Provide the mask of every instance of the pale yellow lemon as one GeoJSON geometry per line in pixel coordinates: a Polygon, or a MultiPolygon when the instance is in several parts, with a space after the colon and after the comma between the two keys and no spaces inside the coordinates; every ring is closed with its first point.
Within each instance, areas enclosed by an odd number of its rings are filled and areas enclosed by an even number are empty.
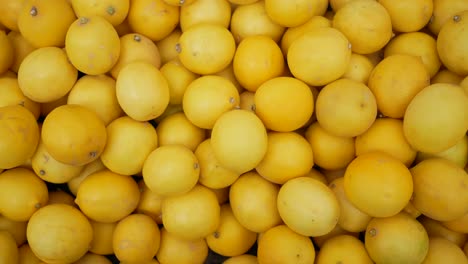
{"type": "Polygon", "coordinates": [[[220,25],[228,29],[230,23],[231,15],[231,7],[230,3],[226,0],[197,0],[190,3],[184,3],[180,10],[180,20],[179,24],[182,31],[185,31],[192,26],[202,23],[208,23],[220,25]]]}
{"type": "Polygon", "coordinates": [[[2,97],[0,99],[0,107],[11,105],[22,105],[32,113],[37,120],[40,114],[40,104],[30,99],[24,95],[19,86],[17,78],[0,77],[0,85],[2,93],[2,97]]]}
{"type": "Polygon", "coordinates": [[[344,262],[351,264],[372,264],[373,262],[369,256],[363,243],[358,239],[352,236],[348,235],[339,235],[331,238],[324,243],[320,249],[317,255],[316,263],[319,264],[335,263],[344,262]]]}
{"type": "Polygon", "coordinates": [[[287,27],[293,27],[301,25],[306,22],[315,15],[320,7],[321,1],[317,1],[297,0],[293,1],[271,0],[265,0],[265,8],[268,15],[272,20],[282,26],[287,27]]]}
{"type": "Polygon", "coordinates": [[[103,17],[107,20],[114,26],[121,24],[127,16],[130,6],[130,0],[109,0],[105,1],[87,0],[70,0],[71,4],[75,13],[77,17],[85,16],[89,16],[98,15],[103,17]]]}
{"type": "Polygon", "coordinates": [[[352,53],[351,56],[349,64],[347,69],[343,76],[343,78],[348,78],[354,80],[359,81],[365,84],[367,84],[369,77],[371,73],[374,68],[374,66],[369,58],[364,55],[359,54],[355,53],[352,53]]]}
{"type": "Polygon", "coordinates": [[[418,152],[416,157],[416,161],[419,162],[427,159],[434,158],[438,157],[447,159],[455,163],[462,168],[466,166],[468,162],[468,137],[466,134],[462,139],[453,146],[448,149],[441,152],[436,153],[432,153],[418,152]]]}
{"type": "Polygon", "coordinates": [[[182,104],[183,97],[188,86],[192,82],[200,76],[190,71],[180,63],[179,59],[174,59],[164,64],[160,69],[161,72],[168,82],[170,98],[170,104],[182,104]]]}
{"type": "Polygon", "coordinates": [[[161,61],[161,65],[163,65],[168,62],[172,60],[177,59],[178,55],[178,53],[176,49],[176,46],[182,33],[180,29],[176,28],[171,32],[171,33],[164,38],[156,42],[155,42],[157,46],[160,53],[161,61]]]}
{"type": "Polygon", "coordinates": [[[433,0],[424,0],[410,1],[410,2],[403,0],[379,0],[379,3],[383,5],[388,12],[390,16],[392,24],[393,30],[399,32],[413,32],[418,31],[424,27],[428,23],[431,18],[433,11],[433,0]]]}
{"type": "Polygon", "coordinates": [[[449,20],[457,13],[468,9],[468,3],[463,0],[433,0],[433,12],[432,17],[428,25],[428,29],[435,35],[438,35],[443,25],[449,20]]]}

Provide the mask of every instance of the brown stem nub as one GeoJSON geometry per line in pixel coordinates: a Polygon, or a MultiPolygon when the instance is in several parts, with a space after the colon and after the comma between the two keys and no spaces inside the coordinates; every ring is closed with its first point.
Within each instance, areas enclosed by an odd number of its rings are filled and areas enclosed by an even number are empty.
{"type": "Polygon", "coordinates": [[[30,15],[34,17],[37,16],[38,12],[37,7],[33,6],[32,6],[29,12],[30,15]]]}

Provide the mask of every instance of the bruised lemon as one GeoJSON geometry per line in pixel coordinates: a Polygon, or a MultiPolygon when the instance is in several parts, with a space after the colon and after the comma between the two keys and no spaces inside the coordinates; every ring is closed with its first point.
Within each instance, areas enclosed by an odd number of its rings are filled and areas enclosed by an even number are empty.
{"type": "Polygon", "coordinates": [[[67,164],[77,166],[84,165],[97,159],[101,154],[107,141],[107,133],[103,121],[92,111],[82,106],[76,105],[64,105],[54,109],[45,119],[42,128],[42,140],[45,147],[52,157],[58,161],[67,164]]]}
{"type": "Polygon", "coordinates": [[[88,17],[80,17],[71,24],[67,32],[65,42],[65,48],[71,64],[77,68],[81,72],[91,75],[97,75],[106,73],[115,65],[119,57],[121,48],[118,34],[112,25],[105,18],[98,16],[90,16],[88,17]]]}
{"type": "Polygon", "coordinates": [[[229,30],[222,26],[215,24],[203,23],[191,27],[180,36],[179,42],[176,48],[179,54],[178,56],[183,65],[192,72],[205,75],[209,74],[213,74],[222,70],[230,64],[234,56],[236,45],[233,36],[229,30]]]}

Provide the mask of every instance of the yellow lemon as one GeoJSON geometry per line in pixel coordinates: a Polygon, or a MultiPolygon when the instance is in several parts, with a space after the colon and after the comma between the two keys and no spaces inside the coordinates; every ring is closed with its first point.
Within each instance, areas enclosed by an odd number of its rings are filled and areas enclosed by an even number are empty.
{"type": "Polygon", "coordinates": [[[346,71],[342,77],[347,78],[361,82],[365,84],[367,84],[369,77],[371,73],[374,68],[374,66],[369,58],[364,55],[359,54],[355,53],[352,53],[348,67],[346,71]]]}
{"type": "Polygon", "coordinates": [[[137,183],[130,177],[114,173],[108,170],[101,170],[90,175],[80,184],[76,197],[75,202],[86,216],[95,221],[106,223],[111,223],[121,220],[135,210],[139,202],[140,194],[137,183]]]}
{"type": "Polygon", "coordinates": [[[178,56],[181,62],[186,68],[195,73],[204,75],[213,74],[222,70],[230,64],[234,56],[236,46],[235,43],[234,38],[230,31],[224,27],[216,24],[202,23],[194,26],[183,32],[176,47],[179,54],[178,56]]]}
{"type": "Polygon", "coordinates": [[[14,61],[15,54],[14,53],[14,47],[12,42],[10,38],[8,38],[6,31],[0,30],[0,49],[1,47],[0,56],[0,73],[4,73],[13,65],[14,61]]]}
{"type": "Polygon", "coordinates": [[[314,110],[314,99],[310,88],[303,82],[292,77],[278,77],[267,81],[261,85],[255,93],[254,99],[255,107],[255,112],[262,121],[266,128],[276,131],[283,132],[288,132],[293,131],[305,125],[310,119],[314,110]]]}
{"type": "Polygon", "coordinates": [[[182,64],[178,59],[174,59],[164,64],[160,69],[161,72],[166,79],[167,80],[170,92],[170,104],[182,104],[184,94],[189,84],[199,77],[198,75],[190,71],[185,67],[182,64]]]}
{"type": "Polygon", "coordinates": [[[344,175],[344,188],[346,196],[352,204],[365,213],[373,217],[389,217],[394,215],[401,211],[408,203],[413,193],[413,181],[412,176],[409,170],[402,162],[383,152],[371,152],[369,153],[360,155],[349,164],[344,175]]]}
{"type": "Polygon", "coordinates": [[[143,214],[132,214],[119,221],[113,232],[113,245],[114,253],[120,262],[141,263],[153,259],[159,249],[160,243],[160,232],[158,226],[151,217],[143,214]]]}
{"type": "Polygon", "coordinates": [[[144,35],[154,41],[158,41],[169,35],[176,27],[179,21],[180,11],[179,7],[168,4],[163,0],[132,0],[131,3],[127,18],[130,26],[133,32],[144,35]]]}
{"type": "Polygon", "coordinates": [[[411,169],[414,183],[414,191],[412,201],[413,205],[423,214],[435,220],[442,221],[450,221],[461,217],[467,212],[468,202],[468,193],[464,191],[465,187],[468,183],[467,173],[461,168],[452,162],[441,158],[434,158],[422,161],[411,169]]]}
{"type": "Polygon", "coordinates": [[[453,146],[464,137],[468,127],[468,99],[463,90],[456,86],[451,84],[432,84],[424,89],[415,96],[408,106],[404,116],[403,123],[404,135],[412,147],[419,151],[430,153],[436,153],[447,149],[453,146]]]}
{"type": "Polygon", "coordinates": [[[154,66],[159,69],[161,65],[161,59],[158,47],[156,45],[152,40],[145,36],[140,34],[131,33],[123,35],[120,39],[120,54],[118,59],[116,63],[110,71],[112,77],[117,78],[122,68],[132,62],[140,61],[141,62],[146,62],[154,66]]]}
{"type": "Polygon", "coordinates": [[[97,75],[106,73],[115,65],[119,57],[121,48],[118,34],[112,25],[105,18],[98,16],[91,16],[89,17],[80,17],[70,25],[67,32],[65,42],[65,46],[70,62],[74,66],[81,72],[91,75],[97,75]]]}
{"type": "Polygon", "coordinates": [[[190,122],[184,113],[180,112],[179,113],[175,113],[166,117],[160,121],[157,127],[158,138],[160,146],[181,144],[194,152],[197,147],[205,138],[205,130],[201,128],[196,126],[190,122]]]}
{"type": "Polygon", "coordinates": [[[0,257],[0,261],[3,263],[18,263],[19,259],[19,251],[16,245],[15,240],[12,234],[11,235],[8,231],[0,230],[0,248],[1,252],[0,257]]]}
{"type": "Polygon", "coordinates": [[[398,119],[386,118],[377,118],[376,120],[368,130],[355,138],[355,148],[357,156],[374,151],[381,151],[391,155],[399,160],[409,167],[412,164],[416,157],[416,151],[410,146],[405,137],[403,131],[403,121],[398,119]]]}
{"type": "Polygon", "coordinates": [[[424,27],[429,21],[433,13],[433,0],[420,0],[408,2],[409,1],[399,0],[394,1],[390,0],[379,0],[379,3],[385,7],[390,16],[392,24],[393,30],[399,32],[414,32],[418,31],[424,27]]]}
{"type": "Polygon", "coordinates": [[[43,261],[53,264],[66,263],[71,263],[80,259],[87,252],[93,237],[93,230],[90,223],[83,213],[74,207],[63,204],[48,205],[38,210],[30,219],[27,228],[27,235],[28,243],[36,256],[43,261]],[[44,227],[47,227],[48,232],[44,234],[44,227]]]}
{"type": "Polygon", "coordinates": [[[38,119],[40,114],[40,104],[30,99],[26,96],[24,94],[20,88],[18,82],[17,78],[0,77],[0,84],[2,95],[0,99],[0,107],[12,105],[22,105],[27,109],[34,115],[35,119],[38,119]]]}
{"type": "Polygon", "coordinates": [[[67,1],[59,0],[25,0],[17,17],[18,29],[22,36],[35,47],[49,47],[49,46],[64,47],[66,35],[69,27],[76,18],[73,8],[67,1]]]}
{"type": "Polygon", "coordinates": [[[0,215],[0,230],[9,232],[13,237],[15,241],[17,246],[19,247],[25,243],[26,241],[26,233],[27,221],[15,221],[8,218],[2,215],[0,215]]]}
{"type": "Polygon", "coordinates": [[[92,162],[85,165],[79,176],[76,177],[67,182],[67,185],[71,193],[75,196],[76,196],[79,186],[84,179],[91,174],[100,170],[106,169],[105,168],[105,167],[101,160],[102,159],[96,159],[96,160],[92,162]]]}
{"type": "Polygon", "coordinates": [[[261,162],[267,151],[268,139],[266,129],[262,122],[253,112],[245,110],[231,110],[221,115],[216,122],[211,133],[211,143],[216,159],[226,168],[240,174],[244,173],[253,169],[261,162]]]}
{"type": "Polygon", "coordinates": [[[416,161],[419,162],[427,159],[440,157],[438,158],[444,158],[451,161],[455,163],[463,169],[468,163],[468,137],[466,134],[460,141],[453,146],[446,150],[441,152],[436,153],[432,153],[418,152],[416,157],[416,161]]]}
{"type": "Polygon", "coordinates": [[[105,256],[99,255],[92,253],[87,253],[77,261],[73,263],[76,264],[111,264],[112,262],[107,258],[105,256]]]}
{"type": "Polygon", "coordinates": [[[283,184],[279,190],[277,203],[279,214],[286,225],[294,231],[304,236],[319,236],[327,234],[337,225],[340,214],[340,205],[337,198],[328,186],[316,180],[309,177],[299,177],[290,180],[283,184]],[[322,203],[314,203],[319,200],[322,203]]]}
{"type": "Polygon", "coordinates": [[[296,0],[294,1],[270,0],[265,0],[265,8],[268,15],[272,20],[282,26],[287,27],[293,27],[298,26],[303,24],[316,14],[318,8],[320,7],[321,1],[296,0]]]}
{"type": "Polygon", "coordinates": [[[363,243],[358,239],[352,236],[348,235],[339,235],[331,238],[324,243],[320,249],[317,255],[316,263],[319,264],[336,263],[343,262],[351,264],[372,264],[373,262],[369,256],[363,243]]]}
{"type": "Polygon", "coordinates": [[[364,84],[360,82],[348,79],[339,79],[322,88],[317,98],[316,105],[316,116],[318,122],[324,130],[333,135],[344,137],[355,137],[365,132],[375,121],[377,114],[377,105],[375,97],[369,88],[364,84]]]}
{"type": "Polygon", "coordinates": [[[103,121],[92,111],[82,106],[76,105],[64,105],[55,109],[47,115],[43,123],[42,130],[42,140],[46,149],[52,157],[58,161],[69,165],[80,166],[91,162],[99,158],[105,146],[107,139],[107,133],[103,121]]]}
{"type": "Polygon", "coordinates": [[[31,159],[32,167],[35,173],[44,181],[58,184],[67,182],[73,178],[78,176],[82,171],[84,166],[75,166],[63,163],[58,161],[51,156],[45,147],[42,141],[41,141],[38,146],[35,153],[31,159]]]}
{"type": "Polygon", "coordinates": [[[344,168],[355,158],[355,146],[353,138],[334,136],[323,129],[318,122],[315,122],[308,127],[305,133],[305,137],[310,144],[312,148],[314,163],[324,169],[333,170],[344,168]]]}
{"type": "Polygon", "coordinates": [[[229,204],[221,205],[220,222],[219,226],[215,232],[206,237],[208,247],[215,252],[223,256],[237,256],[245,253],[253,246],[257,239],[257,233],[251,231],[242,226],[235,217],[229,204]]]}
{"type": "Polygon", "coordinates": [[[5,169],[13,168],[23,164],[32,157],[39,142],[39,127],[32,113],[24,107],[19,105],[8,106],[0,107],[0,168],[5,169]]]}
{"type": "Polygon", "coordinates": [[[147,121],[156,118],[162,114],[168,105],[170,96],[168,82],[159,70],[153,65],[147,62],[136,61],[128,64],[122,68],[116,81],[116,94],[118,102],[125,113],[130,117],[138,121],[147,121]]]}
{"type": "Polygon", "coordinates": [[[138,182],[138,185],[141,193],[139,202],[137,207],[135,211],[137,213],[141,213],[150,216],[157,224],[162,224],[161,204],[162,204],[163,197],[150,190],[143,179],[138,182]]]}
{"type": "Polygon", "coordinates": [[[83,76],[77,81],[68,95],[67,100],[67,104],[75,104],[84,106],[95,112],[102,120],[106,126],[112,121],[123,115],[123,111],[118,103],[116,95],[115,80],[106,75],[98,75],[96,76],[90,75],[83,76]]]}
{"type": "Polygon", "coordinates": [[[423,264],[434,264],[442,262],[446,262],[461,264],[467,264],[467,258],[462,249],[453,243],[443,238],[431,237],[429,240],[429,249],[423,262],[423,264]]]}
{"type": "Polygon", "coordinates": [[[267,152],[261,162],[257,165],[255,169],[261,176],[270,181],[277,184],[283,184],[289,180],[303,175],[309,172],[312,168],[314,164],[314,157],[312,148],[307,140],[300,135],[294,132],[268,132],[268,143],[267,152]]]}
{"type": "Polygon", "coordinates": [[[250,2],[235,8],[231,18],[230,29],[235,39],[236,43],[240,43],[245,38],[249,36],[262,35],[269,37],[276,42],[279,42],[286,28],[273,21],[268,15],[265,8],[265,1],[250,1],[250,2]]]}
{"type": "Polygon", "coordinates": [[[156,256],[160,263],[160,264],[183,263],[204,263],[208,255],[208,247],[205,239],[201,238],[193,240],[182,239],[178,236],[174,234],[169,232],[163,227],[161,230],[161,235],[160,246],[156,256]]]}
{"type": "Polygon", "coordinates": [[[247,229],[259,233],[264,232],[273,227],[280,224],[282,220],[279,214],[277,204],[277,198],[279,190],[279,186],[265,179],[255,172],[249,172],[240,176],[237,181],[232,184],[230,188],[229,197],[230,204],[234,215],[241,225],[247,229]]]}
{"type": "Polygon", "coordinates": [[[314,263],[315,257],[316,255],[314,247],[310,238],[296,233],[285,225],[280,225],[272,228],[265,232],[258,244],[257,258],[259,264],[275,263],[314,263]]]}
{"type": "Polygon", "coordinates": [[[27,97],[36,102],[45,103],[57,100],[66,95],[72,88],[76,81],[78,76],[78,72],[73,65],[71,65],[64,50],[56,47],[43,47],[35,50],[25,57],[18,70],[18,82],[22,91],[27,97]],[[44,93],[44,86],[48,87],[48,92],[44,93]]]}
{"type": "Polygon", "coordinates": [[[346,72],[351,58],[351,45],[347,38],[343,33],[336,29],[328,27],[317,27],[303,34],[291,43],[287,55],[288,66],[293,76],[313,86],[322,86],[338,79],[346,72]]]}
{"type": "Polygon", "coordinates": [[[178,53],[176,49],[176,46],[182,33],[180,29],[176,28],[171,32],[171,33],[164,38],[156,42],[156,44],[160,53],[161,61],[161,65],[163,65],[170,61],[178,58],[178,53]]]}
{"type": "Polygon", "coordinates": [[[200,173],[199,182],[203,185],[207,187],[217,189],[224,188],[229,186],[237,180],[240,175],[222,166],[216,158],[214,154],[213,149],[211,143],[211,139],[207,139],[198,146],[194,152],[199,162],[200,166],[200,173]]]}
{"type": "Polygon", "coordinates": [[[158,136],[154,127],[148,122],[137,121],[127,116],[124,116],[113,121],[106,127],[108,138],[106,145],[100,157],[101,160],[107,168],[116,173],[124,175],[134,175],[140,173],[142,170],[144,162],[148,156],[158,145],[158,136]]]}
{"type": "Polygon", "coordinates": [[[190,3],[184,3],[180,10],[180,29],[184,32],[194,25],[202,23],[206,23],[215,24],[228,28],[230,23],[231,15],[231,7],[230,3],[226,0],[197,0],[190,3]]]}
{"type": "Polygon", "coordinates": [[[383,48],[390,40],[392,36],[392,24],[390,15],[383,5],[377,1],[371,0],[353,0],[346,4],[336,12],[333,18],[333,27],[343,33],[352,45],[351,46],[353,52],[361,54],[369,54],[377,51],[383,48]]]}
{"type": "Polygon", "coordinates": [[[127,16],[129,10],[130,4],[130,0],[109,0],[105,1],[87,0],[70,0],[72,7],[75,12],[76,16],[80,17],[85,16],[92,16],[96,15],[101,16],[110,22],[114,26],[121,24],[127,16]]]}
{"type": "Polygon", "coordinates": [[[432,17],[429,22],[428,27],[434,35],[438,35],[442,27],[448,20],[452,19],[455,14],[464,10],[468,10],[468,3],[463,0],[433,0],[433,12],[432,17]]]}
{"type": "Polygon", "coordinates": [[[113,245],[113,237],[114,231],[118,223],[119,222],[104,223],[98,222],[91,220],[89,220],[93,230],[93,239],[89,248],[89,252],[101,255],[107,255],[114,254],[113,245]]]}
{"type": "Polygon", "coordinates": [[[238,46],[233,61],[233,68],[235,76],[241,86],[250,91],[255,92],[261,84],[275,77],[279,76],[283,73],[285,65],[283,55],[280,48],[277,43],[267,36],[250,36],[243,39],[238,46]]]}
{"type": "Polygon", "coordinates": [[[184,194],[165,198],[162,203],[162,210],[163,224],[167,231],[177,236],[182,239],[195,240],[203,238],[215,232],[220,222],[220,205],[219,205],[215,194],[206,187],[199,185],[197,185],[188,192],[184,194]]]}
{"type": "Polygon", "coordinates": [[[59,190],[49,192],[49,194],[48,205],[53,204],[67,204],[76,207],[76,205],[74,202],[75,197],[66,192],[59,189],[59,190]]]}
{"type": "Polygon", "coordinates": [[[165,145],[158,148],[151,152],[144,162],[142,173],[145,183],[151,191],[161,196],[175,196],[187,193],[195,186],[198,181],[200,172],[200,167],[197,158],[193,152],[185,146],[179,145],[165,145]]]}
{"type": "Polygon", "coordinates": [[[12,45],[14,54],[13,59],[13,63],[10,68],[13,72],[18,72],[19,67],[26,56],[31,52],[36,49],[33,45],[28,42],[19,32],[15,31],[10,31],[7,35],[12,45]]]}
{"type": "Polygon", "coordinates": [[[422,32],[411,32],[409,33],[404,33],[400,34],[392,39],[386,46],[384,50],[384,56],[386,57],[397,54],[405,54],[414,56],[419,57],[422,61],[432,79],[440,69],[441,63],[437,51],[437,47],[436,40],[430,35],[426,33],[422,32]]]}
{"type": "Polygon", "coordinates": [[[221,115],[233,109],[239,105],[239,94],[233,83],[224,77],[213,75],[203,76],[195,80],[188,85],[184,94],[182,104],[185,115],[191,123],[201,128],[208,129],[212,129],[216,121],[219,119],[221,115]]]}

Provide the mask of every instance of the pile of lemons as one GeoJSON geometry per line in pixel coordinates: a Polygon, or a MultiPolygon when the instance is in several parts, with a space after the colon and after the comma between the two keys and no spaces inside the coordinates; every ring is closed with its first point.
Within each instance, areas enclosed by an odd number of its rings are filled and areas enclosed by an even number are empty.
{"type": "Polygon", "coordinates": [[[225,264],[319,264],[468,263],[468,0],[67,0],[1,0],[0,13],[0,263],[111,264],[107,256],[112,255],[124,264],[204,264],[210,251],[225,257],[225,264]]]}

